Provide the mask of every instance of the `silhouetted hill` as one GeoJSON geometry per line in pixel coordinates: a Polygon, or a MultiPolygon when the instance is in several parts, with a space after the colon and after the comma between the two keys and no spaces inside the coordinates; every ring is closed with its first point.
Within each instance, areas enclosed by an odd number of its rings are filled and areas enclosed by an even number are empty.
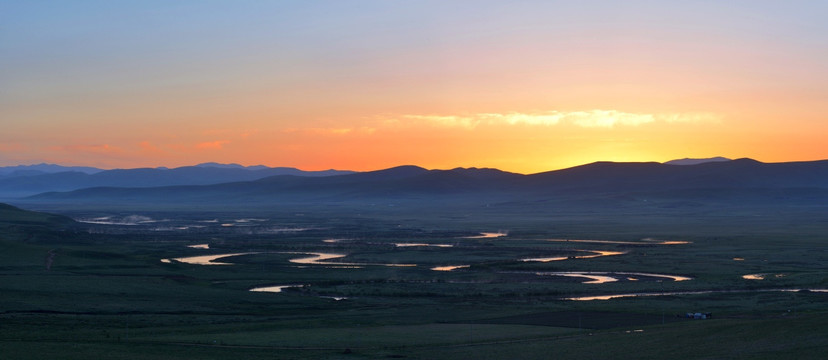
{"type": "Polygon", "coordinates": [[[477,169],[427,170],[413,165],[369,172],[324,177],[274,176],[251,181],[195,186],[128,188],[122,187],[92,188],[62,193],[49,193],[31,197],[30,201],[62,202],[159,203],[213,203],[236,204],[363,202],[369,203],[381,201],[490,203],[568,201],[610,205],[614,202],[632,202],[653,199],[668,199],[686,201],[714,201],[769,202],[780,199],[803,202],[828,200],[828,161],[777,163],[762,163],[748,158],[723,162],[708,162],[695,165],[677,166],[653,162],[643,163],[598,162],[572,168],[529,175],[514,174],[494,169],[477,169]]]}
{"type": "Polygon", "coordinates": [[[599,162],[567,169],[531,175],[533,185],[539,186],[543,184],[566,190],[614,192],[698,188],[751,188],[828,187],[828,161],[776,163],[763,163],[750,159],[739,159],[725,162],[706,162],[695,165],[675,166],[652,162],[648,163],[625,163],[599,162]]]}

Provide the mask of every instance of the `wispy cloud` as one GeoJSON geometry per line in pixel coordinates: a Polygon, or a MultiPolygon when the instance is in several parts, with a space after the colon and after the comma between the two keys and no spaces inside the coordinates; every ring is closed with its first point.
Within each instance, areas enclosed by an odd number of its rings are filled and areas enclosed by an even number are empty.
{"type": "Polygon", "coordinates": [[[293,128],[283,129],[282,132],[288,134],[298,133],[307,134],[329,136],[360,135],[370,135],[377,131],[377,127],[360,126],[362,127],[332,127],[328,128],[324,127],[302,128],[293,128]]]}
{"type": "Polygon", "coordinates": [[[403,115],[402,118],[408,120],[423,121],[437,125],[452,127],[459,127],[474,128],[483,120],[480,115],[485,115],[481,114],[477,116],[454,116],[432,115],[403,115]]]}
{"type": "Polygon", "coordinates": [[[118,153],[123,152],[121,148],[116,146],[112,146],[108,144],[95,144],[91,145],[85,144],[78,144],[74,145],[70,145],[54,146],[49,147],[50,150],[63,152],[74,153],[118,153]]]}
{"type": "Polygon", "coordinates": [[[682,122],[689,123],[717,123],[722,121],[723,116],[713,113],[681,113],[677,114],[661,114],[656,116],[659,121],[664,121],[670,123],[682,122]]]}
{"type": "Polygon", "coordinates": [[[413,115],[409,114],[389,117],[383,121],[387,124],[399,124],[414,121],[424,122],[437,126],[466,128],[470,129],[486,125],[494,125],[553,126],[563,124],[570,124],[586,128],[610,128],[618,126],[638,126],[650,123],[661,122],[674,123],[681,122],[685,123],[712,122],[717,122],[721,120],[721,116],[710,113],[659,113],[655,114],[643,113],[632,113],[614,110],[590,110],[586,111],[552,111],[529,113],[512,112],[508,113],[482,113],[467,115],[413,115]]]}
{"type": "Polygon", "coordinates": [[[0,143],[0,151],[5,152],[16,152],[25,150],[27,148],[23,145],[18,143],[0,143]]]}
{"type": "Polygon", "coordinates": [[[141,150],[147,152],[151,152],[155,153],[162,152],[162,149],[148,141],[141,141],[138,145],[141,150]]]}
{"type": "Polygon", "coordinates": [[[227,140],[216,140],[218,141],[203,142],[196,145],[196,148],[202,150],[218,150],[222,149],[224,145],[225,145],[231,142],[227,140]]]}
{"type": "Polygon", "coordinates": [[[644,124],[655,122],[655,116],[652,114],[647,114],[629,113],[612,110],[594,110],[586,112],[575,112],[566,114],[566,119],[570,121],[574,124],[582,127],[593,128],[597,127],[604,128],[608,128],[616,126],[638,126],[644,124]]]}

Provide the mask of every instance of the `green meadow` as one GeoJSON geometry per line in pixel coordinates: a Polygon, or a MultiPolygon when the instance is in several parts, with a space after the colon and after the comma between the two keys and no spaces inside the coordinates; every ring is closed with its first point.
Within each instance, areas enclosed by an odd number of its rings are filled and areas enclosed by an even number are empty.
{"type": "Polygon", "coordinates": [[[0,231],[0,359],[183,359],[364,359],[387,358],[432,359],[575,359],[820,358],[828,348],[828,292],[828,249],[825,245],[828,223],[821,211],[786,212],[722,210],[666,214],[632,210],[594,214],[581,210],[549,212],[520,209],[389,209],[309,206],[305,208],[209,211],[202,209],[52,209],[85,222],[73,223],[65,218],[4,208],[0,231]],[[215,260],[229,265],[200,265],[188,262],[187,257],[245,253],[215,260]],[[589,278],[560,275],[574,272],[608,276],[615,281],[592,284],[589,278]],[[649,294],[604,300],[576,301],[569,298],[622,294],[649,294]],[[341,256],[316,263],[296,261],[318,252],[341,256]],[[278,292],[252,292],[253,287],[293,285],[278,292]],[[687,312],[713,314],[706,320],[686,319],[687,312]],[[433,267],[462,266],[450,271],[435,271],[433,267]],[[670,275],[691,278],[676,282],[670,275]],[[744,279],[751,274],[763,279],[744,279]]]}

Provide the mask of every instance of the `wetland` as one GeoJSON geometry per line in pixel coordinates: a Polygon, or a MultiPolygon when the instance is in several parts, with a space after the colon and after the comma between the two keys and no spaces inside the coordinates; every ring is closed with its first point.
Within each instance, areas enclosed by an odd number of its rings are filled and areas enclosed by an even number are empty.
{"type": "MultiPolygon", "coordinates": [[[[805,358],[825,345],[825,328],[817,325],[828,319],[828,275],[823,265],[828,257],[822,249],[824,226],[813,217],[786,218],[785,232],[773,231],[775,220],[732,215],[726,223],[704,215],[678,221],[649,214],[617,216],[571,213],[527,217],[525,213],[469,211],[460,219],[455,209],[414,216],[418,212],[368,208],[349,209],[306,208],[301,211],[246,211],[165,210],[57,209],[73,219],[93,219],[55,237],[21,235],[23,242],[2,239],[4,265],[0,271],[3,290],[0,336],[3,358],[27,358],[32,344],[49,344],[35,354],[57,356],[47,349],[65,349],[69,342],[80,344],[82,350],[67,358],[83,358],[113,350],[131,359],[164,357],[166,351],[196,359],[222,357],[234,349],[249,358],[325,359],[398,357],[438,359],[484,357],[491,353],[541,359],[553,348],[600,356],[584,347],[629,342],[643,346],[652,341],[674,341],[679,334],[695,341],[715,340],[705,334],[722,327],[752,334],[763,341],[771,341],[773,326],[800,334],[796,340],[776,340],[779,347],[805,358]],[[690,311],[716,314],[712,320],[696,321],[682,316],[690,311]]],[[[645,350],[655,358],[665,354],[659,349],[645,350]]]]}

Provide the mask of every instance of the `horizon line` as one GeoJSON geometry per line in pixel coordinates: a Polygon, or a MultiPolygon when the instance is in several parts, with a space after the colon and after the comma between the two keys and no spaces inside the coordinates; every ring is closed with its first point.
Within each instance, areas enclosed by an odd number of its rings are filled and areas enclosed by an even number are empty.
{"type": "Polygon", "coordinates": [[[601,160],[588,162],[577,165],[528,173],[505,170],[497,167],[479,166],[456,166],[448,168],[432,168],[415,164],[404,164],[396,165],[369,170],[356,170],[331,168],[316,170],[308,170],[292,166],[271,166],[262,164],[250,165],[244,165],[236,162],[224,163],[209,161],[191,165],[173,166],[139,166],[130,168],[124,167],[105,168],[87,165],[66,165],[44,162],[28,164],[6,165],[0,165],[0,169],[14,167],[30,167],[43,165],[48,166],[57,166],[71,168],[89,168],[103,171],[118,170],[149,169],[175,169],[189,167],[195,167],[210,164],[230,166],[238,166],[244,168],[259,167],[272,168],[288,168],[306,172],[340,171],[360,173],[378,171],[407,166],[414,166],[429,170],[477,169],[495,169],[501,171],[527,175],[559,170],[563,170],[598,163],[653,163],[666,164],[671,161],[690,160],[711,160],[707,162],[717,161],[716,159],[727,159],[718,161],[730,161],[747,159],[763,163],[782,163],[799,162],[822,161],[827,159],[799,160],[772,162],[767,162],[748,157],[733,158],[721,156],[715,156],[704,158],[691,158],[687,157],[678,159],[673,159],[665,161],[623,161],[601,160]]]}

